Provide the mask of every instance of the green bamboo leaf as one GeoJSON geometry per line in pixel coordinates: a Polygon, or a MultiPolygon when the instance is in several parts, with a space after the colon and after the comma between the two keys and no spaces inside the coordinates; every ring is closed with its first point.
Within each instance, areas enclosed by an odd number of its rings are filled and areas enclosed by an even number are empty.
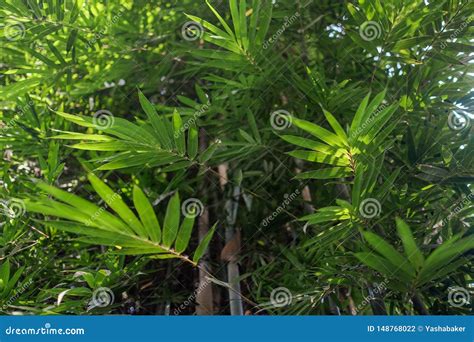
{"type": "Polygon", "coordinates": [[[397,268],[397,265],[395,265],[390,261],[383,257],[374,254],[369,252],[359,252],[354,254],[360,261],[381,274],[387,278],[397,279],[401,280],[405,289],[408,289],[413,280],[409,275],[397,268]]]}
{"type": "Polygon", "coordinates": [[[423,265],[425,260],[415,241],[411,231],[408,225],[404,221],[397,217],[396,219],[397,231],[402,241],[404,248],[406,254],[408,259],[414,267],[416,269],[420,269],[423,265]]]}
{"type": "Polygon", "coordinates": [[[460,267],[469,263],[469,259],[461,257],[458,260],[452,261],[445,265],[436,269],[431,272],[424,272],[419,278],[419,286],[435,280],[440,279],[456,272],[460,267]]]}
{"type": "Polygon", "coordinates": [[[209,32],[204,32],[202,38],[206,41],[223,48],[228,50],[237,54],[242,54],[242,50],[240,48],[238,44],[233,41],[220,39],[217,37],[208,33],[209,32]]]}
{"type": "Polygon", "coordinates": [[[122,139],[128,140],[134,143],[139,142],[149,146],[151,144],[157,143],[156,138],[146,130],[141,127],[121,118],[106,116],[110,123],[102,127],[96,123],[94,118],[80,115],[73,115],[58,111],[55,111],[56,114],[63,117],[69,121],[73,122],[81,126],[101,130],[108,134],[116,136],[122,139]]]}
{"type": "Polygon", "coordinates": [[[301,150],[297,150],[288,153],[289,155],[299,159],[307,160],[308,161],[328,164],[336,166],[349,166],[350,164],[349,159],[345,156],[340,158],[330,155],[312,151],[301,150]]]}
{"type": "Polygon", "coordinates": [[[67,41],[66,50],[69,53],[75,42],[77,36],[78,30],[76,29],[75,29],[71,30],[71,31],[67,41]]]}
{"type": "Polygon", "coordinates": [[[162,168],[162,172],[172,172],[180,170],[185,170],[190,167],[193,163],[192,161],[184,160],[182,161],[181,161],[173,163],[172,164],[162,168]]]}
{"type": "Polygon", "coordinates": [[[328,122],[335,132],[341,139],[346,144],[348,143],[348,139],[346,134],[343,128],[342,127],[333,115],[329,112],[323,109],[323,112],[328,122]]]}
{"type": "Polygon", "coordinates": [[[258,29],[257,34],[255,39],[254,50],[261,49],[265,38],[268,32],[268,31],[272,17],[273,3],[269,0],[262,0],[263,4],[260,10],[260,15],[258,21],[258,29]]]}
{"type": "Polygon", "coordinates": [[[10,264],[8,259],[4,261],[0,267],[0,280],[2,280],[4,286],[7,286],[8,283],[10,278],[10,264]]]}
{"type": "Polygon", "coordinates": [[[185,137],[182,119],[178,112],[178,111],[175,110],[173,114],[173,126],[175,141],[177,148],[179,154],[184,155],[185,151],[185,137]]]}
{"type": "Polygon", "coordinates": [[[108,229],[120,232],[130,232],[130,228],[125,225],[124,222],[117,218],[106,210],[74,194],[62,190],[42,182],[37,184],[38,188],[39,188],[53,196],[59,200],[64,202],[72,206],[77,210],[88,216],[92,225],[94,220],[100,225],[108,229]]]}
{"type": "Polygon", "coordinates": [[[127,151],[121,154],[118,154],[112,157],[103,159],[105,161],[111,161],[97,168],[97,170],[113,170],[118,169],[138,166],[149,167],[154,167],[176,162],[182,159],[168,153],[150,152],[136,153],[127,151]]]}
{"type": "Polygon", "coordinates": [[[365,109],[365,114],[362,119],[361,122],[363,122],[369,118],[379,107],[382,103],[386,95],[387,89],[384,89],[384,90],[377,94],[373,99],[367,106],[366,111],[365,109]]]}
{"type": "Polygon", "coordinates": [[[210,105],[210,100],[209,98],[201,87],[200,87],[198,83],[195,83],[195,90],[199,100],[202,104],[209,105],[210,105]]]}
{"type": "Polygon", "coordinates": [[[16,271],[10,279],[4,291],[4,295],[6,295],[10,294],[14,287],[16,286],[19,279],[25,269],[25,266],[22,266],[16,271]]]}
{"type": "Polygon", "coordinates": [[[252,12],[250,16],[249,33],[249,37],[250,43],[254,42],[256,37],[258,20],[260,14],[260,10],[262,2],[262,1],[257,0],[253,0],[251,5],[252,11],[252,12]]]}
{"type": "Polygon", "coordinates": [[[97,193],[107,204],[111,208],[129,225],[136,234],[142,237],[146,237],[146,232],[144,228],[141,223],[135,215],[124,202],[119,194],[115,192],[111,189],[102,181],[96,176],[92,173],[88,173],[88,178],[92,186],[97,193]]]}
{"type": "Polygon", "coordinates": [[[49,41],[47,41],[47,44],[52,53],[53,53],[60,63],[60,64],[64,66],[67,65],[67,62],[66,62],[61,54],[55,46],[49,41]]]}
{"type": "Polygon", "coordinates": [[[365,239],[375,251],[376,251],[398,268],[404,271],[408,275],[413,278],[415,277],[415,269],[411,265],[407,259],[405,258],[392,246],[376,234],[367,231],[363,233],[365,239]]]}
{"type": "Polygon", "coordinates": [[[397,169],[391,174],[380,188],[378,191],[379,197],[381,199],[383,199],[389,192],[393,187],[393,185],[399,174],[401,170],[401,167],[397,169]]]}
{"type": "Polygon", "coordinates": [[[189,243],[191,236],[193,225],[194,227],[195,216],[191,215],[187,215],[184,219],[179,230],[178,236],[177,236],[175,244],[175,250],[177,253],[181,253],[185,251],[189,243]]]}
{"type": "Polygon", "coordinates": [[[328,145],[305,138],[289,135],[284,135],[280,136],[280,138],[294,145],[318,151],[329,154],[330,150],[335,150],[334,148],[328,145]]]}
{"type": "Polygon", "coordinates": [[[179,195],[177,192],[171,199],[168,204],[164,220],[163,227],[163,234],[162,238],[163,240],[163,245],[168,248],[171,247],[178,233],[180,216],[180,202],[179,195]]]}
{"type": "Polygon", "coordinates": [[[247,25],[246,13],[247,5],[246,0],[240,0],[239,9],[240,13],[239,14],[239,23],[241,34],[241,40],[244,51],[247,51],[249,46],[249,41],[247,25]]]}
{"type": "Polygon", "coordinates": [[[185,14],[187,17],[196,22],[201,24],[203,27],[216,35],[229,40],[233,41],[234,39],[233,35],[234,34],[230,35],[209,22],[202,19],[198,17],[191,15],[185,14]]]}
{"type": "Polygon", "coordinates": [[[441,268],[447,265],[452,262],[459,257],[464,253],[470,250],[474,249],[474,234],[463,239],[453,238],[445,242],[440,246],[433,251],[427,258],[421,271],[419,278],[423,280],[423,279],[428,278],[437,272],[441,268]]]}
{"type": "Polygon", "coordinates": [[[408,49],[414,46],[421,44],[426,43],[432,40],[432,36],[416,36],[418,37],[413,37],[400,40],[396,41],[396,42],[392,49],[394,51],[399,51],[404,49],[408,49]]]}
{"type": "Polygon", "coordinates": [[[214,233],[217,226],[216,222],[210,230],[209,230],[200,243],[195,251],[194,255],[193,256],[193,262],[198,263],[206,251],[209,244],[212,238],[214,233]]]}
{"type": "Polygon", "coordinates": [[[258,143],[261,143],[262,142],[260,133],[255,120],[254,114],[248,109],[246,112],[250,128],[254,137],[258,143]]]}
{"type": "Polygon", "coordinates": [[[234,33],[233,32],[225,21],[214,8],[209,2],[210,1],[206,0],[206,3],[211,10],[218,19],[225,30],[229,35],[235,39],[234,33]]]}
{"type": "Polygon", "coordinates": [[[320,169],[315,171],[310,171],[297,174],[295,178],[300,179],[323,179],[342,178],[348,176],[350,176],[352,172],[350,168],[346,167],[335,167],[331,168],[320,169]]]}
{"type": "Polygon", "coordinates": [[[158,114],[155,108],[144,95],[139,89],[138,93],[139,97],[139,101],[143,110],[144,110],[155,131],[157,138],[162,146],[165,148],[171,148],[171,141],[162,119],[158,114]]]}
{"type": "Polygon", "coordinates": [[[198,131],[195,124],[191,124],[188,131],[188,147],[187,145],[188,154],[189,158],[193,159],[197,156],[198,152],[198,131]]]}
{"type": "Polygon", "coordinates": [[[123,255],[143,255],[152,254],[151,258],[157,258],[158,255],[166,255],[170,257],[168,258],[176,258],[176,255],[167,253],[163,250],[159,248],[153,247],[139,247],[141,248],[133,247],[127,247],[111,252],[112,254],[123,255]]]}
{"type": "Polygon", "coordinates": [[[239,11],[238,9],[237,0],[229,0],[229,4],[232,20],[234,27],[234,29],[235,35],[238,41],[239,41],[241,45],[242,43],[241,24],[239,11]]]}
{"type": "Polygon", "coordinates": [[[257,143],[256,142],[248,133],[241,129],[239,129],[239,134],[248,142],[253,145],[257,143]]]}
{"type": "MultiPolygon", "coordinates": [[[[102,244],[109,246],[118,246],[139,247],[144,245],[144,243],[133,239],[133,236],[128,235],[102,229],[99,227],[94,227],[85,225],[77,222],[65,221],[43,221],[43,224],[50,227],[78,235],[87,237],[107,240],[108,242],[102,244]]],[[[92,244],[100,244],[96,242],[92,244]]]]}
{"type": "Polygon", "coordinates": [[[350,218],[349,212],[347,209],[343,209],[339,207],[337,207],[338,209],[334,211],[325,211],[321,210],[318,212],[314,214],[307,215],[299,219],[299,220],[308,222],[308,224],[315,224],[339,220],[345,220],[350,218]]]}
{"type": "Polygon", "coordinates": [[[364,143],[368,144],[373,141],[380,130],[386,127],[387,123],[398,108],[398,103],[397,103],[383,109],[374,116],[373,120],[367,120],[369,121],[366,126],[362,126],[359,135],[359,140],[364,142],[364,143]]]}
{"type": "Polygon", "coordinates": [[[384,258],[379,256],[377,256],[372,253],[364,252],[359,252],[354,254],[361,262],[374,269],[378,272],[385,276],[391,275],[393,265],[384,258]]]}
{"type": "Polygon", "coordinates": [[[293,123],[298,127],[311,134],[331,146],[338,146],[342,147],[346,144],[340,137],[321,127],[313,123],[304,120],[293,118],[293,123]]]}
{"type": "Polygon", "coordinates": [[[359,128],[363,122],[362,123],[362,118],[364,117],[366,113],[366,109],[368,102],[370,98],[370,91],[364,98],[362,102],[360,104],[352,121],[350,129],[351,135],[355,135],[354,134],[359,128]]]}
{"type": "Polygon", "coordinates": [[[81,143],[70,145],[70,147],[81,150],[94,151],[128,151],[133,150],[140,147],[140,145],[127,142],[119,141],[108,141],[106,142],[93,142],[81,143]]]}
{"type": "Polygon", "coordinates": [[[200,154],[199,161],[202,163],[204,163],[208,161],[213,155],[219,146],[219,143],[215,142],[216,143],[211,144],[205,151],[200,154]]]}
{"type": "Polygon", "coordinates": [[[72,132],[63,132],[66,134],[61,134],[54,136],[50,137],[50,139],[59,139],[80,140],[84,140],[103,141],[115,141],[115,139],[106,135],[100,134],[87,134],[72,132]]]}
{"type": "Polygon", "coordinates": [[[161,228],[152,206],[143,192],[139,187],[135,185],[133,189],[133,199],[135,207],[144,226],[147,232],[148,237],[153,241],[159,243],[161,239],[161,228]]]}
{"type": "Polygon", "coordinates": [[[356,168],[354,183],[352,190],[352,204],[354,208],[359,208],[360,201],[362,196],[361,195],[361,189],[363,181],[366,175],[366,169],[363,165],[359,164],[358,164],[356,168]]]}

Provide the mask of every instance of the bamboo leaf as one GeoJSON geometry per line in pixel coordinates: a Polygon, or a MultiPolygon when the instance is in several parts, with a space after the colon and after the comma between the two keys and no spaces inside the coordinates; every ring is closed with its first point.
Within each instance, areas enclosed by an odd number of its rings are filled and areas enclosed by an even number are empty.
{"type": "Polygon", "coordinates": [[[311,134],[331,146],[344,146],[344,142],[341,138],[325,129],[317,125],[307,121],[294,118],[293,117],[293,121],[296,126],[311,134]]]}
{"type": "Polygon", "coordinates": [[[191,124],[188,131],[188,145],[187,147],[189,159],[190,158],[194,160],[198,153],[198,131],[195,125],[196,124],[191,124]]]}
{"type": "Polygon", "coordinates": [[[195,251],[194,255],[193,256],[193,262],[198,263],[204,254],[212,238],[214,233],[217,226],[216,222],[210,230],[209,230],[200,243],[195,251]]]}
{"type": "Polygon", "coordinates": [[[139,187],[135,185],[133,189],[133,198],[135,207],[139,215],[143,225],[147,232],[147,236],[153,241],[159,243],[161,239],[161,228],[157,219],[153,208],[147,198],[143,192],[139,187]]]}
{"type": "Polygon", "coordinates": [[[175,141],[177,148],[179,154],[184,155],[185,151],[185,136],[183,127],[183,123],[181,117],[177,111],[175,110],[173,114],[173,124],[175,141]]]}
{"type": "Polygon", "coordinates": [[[206,0],[206,3],[211,10],[218,19],[221,24],[229,35],[235,39],[234,33],[233,32],[225,21],[214,8],[209,2],[210,1],[206,0]]]}
{"type": "Polygon", "coordinates": [[[95,191],[96,191],[107,204],[112,209],[131,227],[136,234],[142,237],[146,237],[146,232],[144,228],[141,223],[135,215],[123,201],[120,195],[116,193],[111,189],[102,181],[96,176],[92,173],[88,173],[88,178],[95,191]]]}
{"type": "Polygon", "coordinates": [[[323,109],[323,112],[328,122],[331,126],[335,132],[346,145],[348,141],[347,136],[343,128],[342,127],[333,115],[329,112],[323,109]]]}
{"type": "Polygon", "coordinates": [[[398,217],[396,219],[397,231],[403,243],[404,249],[408,259],[411,263],[415,269],[419,269],[423,266],[424,262],[424,258],[415,241],[411,231],[407,224],[398,217]]]}
{"type": "Polygon", "coordinates": [[[351,175],[351,169],[347,167],[334,167],[332,168],[328,168],[305,172],[297,174],[295,178],[300,179],[323,179],[342,178],[351,175]]]}
{"type": "Polygon", "coordinates": [[[178,233],[179,226],[180,208],[180,202],[179,195],[177,192],[171,199],[168,204],[164,221],[163,226],[163,245],[168,248],[171,247],[178,233]]]}
{"type": "Polygon", "coordinates": [[[179,230],[178,237],[177,235],[175,246],[175,251],[179,253],[181,253],[185,251],[189,243],[191,237],[192,229],[194,224],[195,218],[195,216],[191,215],[187,215],[184,219],[179,230]]]}
{"type": "Polygon", "coordinates": [[[394,265],[402,270],[411,277],[415,277],[415,270],[407,260],[388,243],[376,234],[369,232],[364,232],[363,235],[366,240],[372,248],[384,257],[394,265]]]}
{"type": "Polygon", "coordinates": [[[362,102],[360,104],[352,121],[351,128],[350,126],[351,135],[353,135],[359,128],[363,122],[362,123],[362,119],[366,113],[366,109],[368,102],[370,98],[370,91],[364,98],[362,102]]]}

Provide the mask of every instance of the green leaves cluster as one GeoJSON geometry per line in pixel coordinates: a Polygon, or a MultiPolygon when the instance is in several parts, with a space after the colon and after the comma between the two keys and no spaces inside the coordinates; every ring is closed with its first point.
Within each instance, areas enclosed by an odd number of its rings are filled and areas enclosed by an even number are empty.
{"type": "Polygon", "coordinates": [[[25,266],[19,268],[12,274],[10,263],[8,259],[3,261],[0,267],[0,299],[8,299],[17,284],[18,281],[25,269],[25,266]]]}
{"type": "Polygon", "coordinates": [[[397,125],[397,121],[387,124],[398,108],[398,103],[381,106],[386,93],[385,89],[375,96],[369,104],[370,92],[361,102],[354,116],[348,134],[332,114],[323,108],[323,113],[333,132],[311,122],[293,117],[293,124],[319,140],[315,140],[293,135],[282,135],[281,138],[294,145],[304,148],[304,150],[296,150],[289,153],[293,157],[317,163],[329,165],[332,167],[302,173],[295,176],[300,179],[327,179],[347,177],[355,174],[356,168],[358,163],[366,164],[379,156],[389,145],[385,140],[397,125]]]}
{"type": "Polygon", "coordinates": [[[82,142],[72,145],[73,148],[92,151],[115,152],[111,155],[99,158],[97,162],[101,163],[97,170],[109,170],[136,167],[161,167],[163,172],[168,172],[185,169],[195,164],[203,163],[210,158],[216,147],[213,145],[198,158],[198,129],[194,121],[184,122],[177,110],[174,112],[171,120],[159,115],[155,108],[143,94],[139,91],[139,98],[143,109],[147,116],[148,120],[145,124],[134,124],[125,119],[110,116],[105,118],[110,120],[108,124],[101,127],[93,118],[80,115],[73,115],[57,111],[57,114],[72,122],[85,127],[103,131],[104,134],[87,134],[71,132],[65,132],[52,138],[57,139],[82,140],[82,142]]]}
{"type": "MultiPolygon", "coordinates": [[[[0,32],[2,60],[0,67],[0,145],[4,151],[0,171],[0,197],[7,202],[11,198],[28,198],[26,215],[0,222],[0,254],[4,296],[18,272],[6,277],[8,263],[22,270],[36,285],[13,302],[14,309],[37,314],[84,314],[93,289],[104,286],[129,294],[128,300],[97,312],[121,314],[133,299],[141,302],[148,312],[165,313],[160,303],[178,304],[195,289],[192,275],[179,275],[185,286],[182,293],[173,282],[161,282],[174,264],[153,259],[170,258],[196,265],[210,242],[215,225],[200,245],[195,244],[194,218],[181,215],[179,193],[206,198],[210,222],[228,221],[241,231],[240,278],[242,293],[256,303],[265,303],[274,288],[284,286],[294,294],[291,306],[271,310],[276,313],[303,314],[353,313],[347,308],[364,302],[373,283],[387,278],[391,291],[382,298],[388,315],[417,313],[405,296],[417,291],[432,314],[462,314],[466,308],[453,308],[446,300],[448,288],[454,284],[467,288],[472,281],[472,185],[474,165],[472,119],[466,127],[452,127],[453,113],[467,113],[472,106],[472,2],[460,0],[273,1],[269,0],[191,1],[82,1],[5,0],[0,3],[0,15],[7,24],[25,28],[17,39],[7,39],[4,28],[0,32]],[[295,114],[291,126],[278,138],[268,119],[279,108],[295,114]],[[203,26],[202,36],[189,42],[181,30],[191,20],[203,26]],[[366,200],[379,204],[378,216],[362,215],[361,206],[366,200]],[[91,114],[100,109],[111,110],[110,126],[91,114]],[[174,194],[165,207],[151,205],[148,198],[166,198],[174,194]],[[104,170],[108,185],[88,171],[104,170]],[[91,183],[98,203],[85,197],[91,183]],[[263,218],[278,214],[267,226],[260,230],[263,218]],[[364,38],[369,24],[378,31],[364,38]],[[297,187],[303,196],[286,196],[297,187]],[[111,189],[124,189],[123,198],[111,189]],[[29,179],[44,180],[36,187],[29,179]],[[70,242],[71,235],[81,241],[70,242]],[[78,165],[87,164],[86,172],[78,165]]],[[[225,267],[224,260],[217,257],[222,240],[210,252],[210,266],[225,267]]],[[[384,314],[367,304],[358,314],[384,314]]],[[[224,295],[219,304],[223,310],[228,304],[224,295]]],[[[244,302],[245,310],[256,309],[244,302]]]]}
{"type": "Polygon", "coordinates": [[[272,2],[267,0],[262,1],[256,0],[252,0],[248,9],[247,0],[229,0],[229,7],[233,25],[233,30],[230,26],[211,4],[206,0],[206,3],[224,29],[221,29],[207,21],[195,16],[187,14],[187,17],[199,23],[203,26],[204,30],[202,38],[206,41],[227,51],[212,49],[195,49],[190,51],[191,54],[199,58],[205,58],[204,65],[213,68],[239,72],[244,70],[251,71],[257,66],[256,58],[260,54],[265,37],[268,31],[272,15],[272,2]]]}
{"type": "Polygon", "coordinates": [[[381,237],[369,231],[363,233],[364,238],[367,243],[376,253],[371,252],[358,252],[354,254],[360,261],[378,272],[384,277],[390,280],[390,286],[399,291],[411,293],[416,289],[420,289],[428,283],[448,275],[461,266],[467,263],[470,256],[462,256],[468,251],[474,249],[474,236],[470,236],[463,238],[459,235],[450,239],[439,246],[426,256],[421,252],[409,226],[401,219],[397,217],[396,222],[398,235],[404,248],[405,256],[398,252],[396,248],[391,245],[381,237]]]}
{"type": "Polygon", "coordinates": [[[42,221],[46,225],[61,230],[73,233],[81,236],[78,240],[89,243],[117,247],[116,253],[130,255],[144,255],[149,254],[159,259],[177,258],[190,263],[196,265],[207,247],[217,225],[215,225],[197,248],[192,259],[182,254],[188,247],[195,219],[195,215],[188,215],[180,220],[180,201],[178,193],[173,196],[168,204],[164,218],[160,223],[155,214],[152,206],[143,192],[137,185],[133,187],[133,202],[138,216],[128,207],[119,194],[115,192],[94,174],[89,172],[88,178],[93,188],[106,204],[115,214],[110,213],[106,208],[98,206],[80,197],[44,183],[39,183],[38,188],[44,191],[57,200],[52,200],[48,198],[30,200],[26,201],[26,206],[29,211],[63,219],[59,221],[53,220],[42,221]]]}

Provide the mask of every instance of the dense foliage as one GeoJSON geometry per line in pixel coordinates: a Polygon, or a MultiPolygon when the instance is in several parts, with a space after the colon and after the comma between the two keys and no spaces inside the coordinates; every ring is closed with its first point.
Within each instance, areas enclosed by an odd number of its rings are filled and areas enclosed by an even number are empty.
{"type": "Polygon", "coordinates": [[[387,314],[468,314],[472,309],[474,235],[472,230],[474,165],[472,116],[473,96],[473,1],[464,0],[276,0],[184,1],[1,0],[0,145],[3,150],[0,172],[1,204],[0,229],[0,307],[3,314],[333,314],[356,315],[387,314]]]}

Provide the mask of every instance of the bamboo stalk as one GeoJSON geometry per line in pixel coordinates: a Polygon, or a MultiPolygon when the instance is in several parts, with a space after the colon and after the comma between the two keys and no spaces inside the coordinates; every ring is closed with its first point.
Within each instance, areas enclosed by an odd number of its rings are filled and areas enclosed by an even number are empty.
{"type": "Polygon", "coordinates": [[[237,262],[238,256],[241,246],[240,232],[235,230],[235,224],[238,207],[238,200],[240,197],[240,186],[234,186],[231,202],[231,206],[230,219],[226,228],[225,236],[226,238],[226,246],[231,246],[227,259],[228,261],[227,267],[228,281],[234,291],[229,290],[230,311],[232,315],[243,315],[243,306],[242,299],[240,295],[241,289],[239,280],[240,276],[239,267],[237,262]]]}
{"type": "MultiPolygon", "coordinates": [[[[196,303],[197,301],[196,312],[197,315],[214,315],[214,302],[212,285],[208,284],[207,274],[211,273],[209,261],[209,250],[207,250],[201,259],[199,270],[199,283],[197,289],[199,289],[196,294],[196,303]]],[[[202,214],[198,220],[198,228],[199,242],[201,242],[209,230],[209,212],[207,206],[205,206],[202,214]]],[[[201,152],[207,148],[207,139],[205,133],[200,133],[199,143],[201,152]]],[[[208,198],[207,193],[207,179],[204,177],[200,191],[200,198],[208,198]]]]}
{"type": "MultiPolygon", "coordinates": [[[[241,192],[240,187],[241,186],[235,185],[232,192],[231,199],[226,202],[227,216],[227,224],[225,230],[225,238],[226,244],[221,252],[221,259],[228,262],[227,267],[227,277],[229,285],[228,291],[230,310],[230,315],[243,315],[243,304],[241,294],[240,280],[240,273],[238,263],[238,254],[241,248],[240,230],[236,230],[235,226],[238,209],[238,204],[241,192]]],[[[221,190],[224,190],[228,180],[227,172],[228,168],[226,164],[223,164],[218,167],[220,179],[219,178],[221,190]]]]}

